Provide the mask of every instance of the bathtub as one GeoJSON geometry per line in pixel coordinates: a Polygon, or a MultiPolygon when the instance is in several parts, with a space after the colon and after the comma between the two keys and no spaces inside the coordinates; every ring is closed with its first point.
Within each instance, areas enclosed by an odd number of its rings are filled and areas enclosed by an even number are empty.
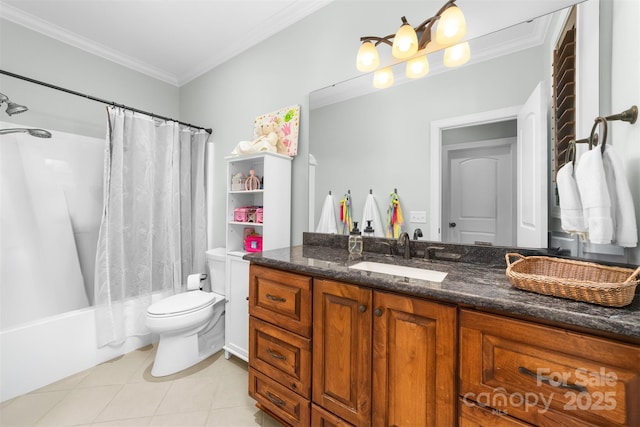
{"type": "Polygon", "coordinates": [[[152,335],[130,338],[120,346],[96,348],[95,308],[89,307],[29,322],[0,331],[0,401],[4,401],[39,388],[119,356],[125,353],[152,343],[152,335]]]}

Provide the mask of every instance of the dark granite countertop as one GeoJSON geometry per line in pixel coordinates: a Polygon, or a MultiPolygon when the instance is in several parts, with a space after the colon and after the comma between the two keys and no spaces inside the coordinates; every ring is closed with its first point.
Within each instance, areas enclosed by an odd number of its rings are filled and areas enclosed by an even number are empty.
{"type": "Polygon", "coordinates": [[[513,287],[505,274],[505,263],[485,261],[481,263],[459,262],[419,259],[405,260],[398,256],[390,257],[379,253],[364,252],[362,256],[350,257],[345,247],[306,245],[248,254],[244,258],[256,264],[367,286],[373,288],[435,299],[441,301],[538,320],[556,323],[629,337],[633,341],[640,339],[640,307],[639,286],[632,304],[621,308],[612,308],[524,291],[513,287]],[[348,266],[362,261],[371,261],[425,268],[448,273],[441,283],[352,269],[348,266]]]}

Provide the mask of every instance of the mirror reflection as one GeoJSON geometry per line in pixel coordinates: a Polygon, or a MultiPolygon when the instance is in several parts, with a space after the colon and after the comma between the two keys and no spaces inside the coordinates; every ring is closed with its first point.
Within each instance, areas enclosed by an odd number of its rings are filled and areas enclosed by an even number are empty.
{"type": "MultiPolygon", "coordinates": [[[[316,227],[327,195],[331,190],[336,208],[342,196],[350,190],[353,220],[362,221],[366,195],[373,192],[383,223],[386,217],[390,193],[397,189],[407,230],[411,236],[419,228],[425,239],[455,243],[529,247],[563,247],[574,256],[608,258],[624,262],[633,262],[623,248],[592,248],[560,229],[553,168],[553,122],[551,101],[553,52],[570,12],[568,8],[470,41],[472,58],[465,66],[453,69],[434,66],[425,78],[408,82],[396,81],[393,87],[381,91],[373,88],[369,74],[314,92],[310,96],[310,152],[317,165],[310,167],[310,182],[315,182],[310,200],[310,214],[316,227]],[[531,125],[530,117],[535,117],[536,134],[524,141],[517,139],[520,131],[531,125]]],[[[577,89],[591,94],[576,106],[577,138],[585,137],[600,109],[611,109],[611,83],[606,79],[598,81],[602,66],[615,68],[615,63],[602,65],[611,55],[611,28],[600,15],[607,6],[596,1],[588,1],[578,5],[590,11],[582,25],[600,25],[600,52],[578,51],[584,87],[577,89]]],[[[442,64],[441,52],[436,52],[431,64],[442,64]]]]}

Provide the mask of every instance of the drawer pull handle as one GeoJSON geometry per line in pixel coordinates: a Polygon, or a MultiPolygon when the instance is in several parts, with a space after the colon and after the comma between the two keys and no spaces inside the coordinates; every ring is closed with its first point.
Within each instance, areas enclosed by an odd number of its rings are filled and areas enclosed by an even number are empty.
{"type": "Polygon", "coordinates": [[[268,391],[266,393],[266,397],[273,403],[279,406],[286,406],[286,402],[285,402],[276,396],[275,396],[268,391]]]}
{"type": "Polygon", "coordinates": [[[581,385],[575,384],[566,384],[560,383],[542,375],[536,373],[528,369],[523,367],[519,367],[518,370],[521,373],[530,376],[534,378],[538,381],[549,385],[555,387],[570,389],[580,392],[588,392],[587,388],[581,385]]]}
{"type": "Polygon", "coordinates": [[[366,312],[367,308],[365,305],[360,305],[359,307],[359,311],[362,313],[366,312]]]}
{"type": "Polygon", "coordinates": [[[266,294],[266,298],[275,302],[286,302],[286,299],[281,297],[275,296],[270,294],[266,294]]]}
{"type": "Polygon", "coordinates": [[[381,308],[377,308],[374,312],[375,316],[380,317],[382,316],[383,312],[381,308]]]}
{"type": "Polygon", "coordinates": [[[286,361],[286,356],[283,355],[276,352],[275,352],[269,348],[267,348],[267,352],[274,358],[284,361],[286,361]]]}

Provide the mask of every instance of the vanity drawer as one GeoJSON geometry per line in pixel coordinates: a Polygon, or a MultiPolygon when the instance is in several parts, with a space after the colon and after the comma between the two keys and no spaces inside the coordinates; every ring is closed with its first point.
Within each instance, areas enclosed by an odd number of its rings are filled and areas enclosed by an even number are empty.
{"type": "Polygon", "coordinates": [[[275,380],[287,388],[308,399],[311,395],[311,340],[292,333],[251,316],[249,322],[249,358],[251,366],[275,380]]]}
{"type": "Polygon", "coordinates": [[[460,392],[463,400],[473,401],[537,425],[555,424],[578,425],[639,425],[640,418],[640,347],[628,344],[559,329],[467,310],[461,310],[460,323],[460,392]]]}
{"type": "Polygon", "coordinates": [[[310,401],[289,390],[252,368],[249,368],[249,395],[259,403],[267,412],[271,413],[283,421],[292,426],[309,426],[310,420],[310,401]]]}
{"type": "Polygon", "coordinates": [[[468,400],[462,399],[459,406],[460,410],[459,427],[531,427],[531,424],[526,423],[494,410],[488,409],[468,400]]]}
{"type": "Polygon", "coordinates": [[[312,277],[300,275],[255,265],[251,265],[250,272],[249,299],[249,311],[250,315],[280,326],[286,329],[308,338],[311,338],[311,291],[312,277]]]}

